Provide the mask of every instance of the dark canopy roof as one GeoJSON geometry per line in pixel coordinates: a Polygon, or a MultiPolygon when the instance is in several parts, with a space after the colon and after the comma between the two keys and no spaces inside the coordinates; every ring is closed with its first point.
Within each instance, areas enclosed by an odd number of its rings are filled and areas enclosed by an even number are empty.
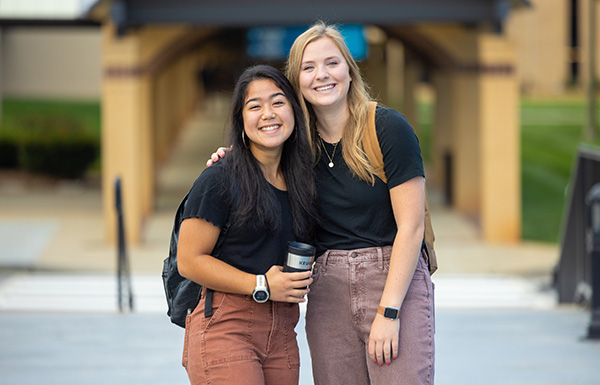
{"type": "Polygon", "coordinates": [[[498,26],[507,17],[511,8],[530,4],[527,0],[359,0],[183,0],[100,0],[90,9],[89,16],[97,20],[110,17],[119,29],[149,24],[183,24],[228,27],[246,27],[260,25],[306,25],[318,19],[336,23],[365,23],[383,26],[422,22],[456,22],[469,24],[490,23],[498,26]]]}

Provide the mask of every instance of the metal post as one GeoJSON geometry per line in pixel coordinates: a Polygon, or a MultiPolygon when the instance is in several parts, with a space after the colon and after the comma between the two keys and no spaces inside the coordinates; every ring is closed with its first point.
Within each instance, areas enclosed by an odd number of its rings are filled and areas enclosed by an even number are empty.
{"type": "Polygon", "coordinates": [[[588,338],[593,339],[600,339],[600,183],[596,183],[590,190],[587,196],[586,201],[589,207],[590,219],[590,226],[588,234],[591,239],[588,238],[588,249],[591,255],[591,286],[592,290],[591,303],[591,320],[588,329],[588,338]]]}
{"type": "Polygon", "coordinates": [[[117,178],[115,182],[115,202],[117,214],[117,227],[118,249],[117,272],[118,307],[120,312],[123,312],[123,291],[124,285],[127,292],[129,310],[133,311],[133,298],[128,260],[126,250],[125,235],[123,215],[122,194],[121,179],[117,178]]]}

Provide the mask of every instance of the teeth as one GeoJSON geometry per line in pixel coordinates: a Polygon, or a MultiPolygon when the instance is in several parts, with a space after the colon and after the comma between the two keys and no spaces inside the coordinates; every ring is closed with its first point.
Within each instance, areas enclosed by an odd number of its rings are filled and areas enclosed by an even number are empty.
{"type": "Polygon", "coordinates": [[[271,125],[273,126],[269,126],[261,128],[262,131],[271,131],[276,129],[280,127],[280,125],[271,125]]]}
{"type": "Polygon", "coordinates": [[[321,87],[317,87],[316,90],[319,91],[323,91],[331,89],[335,86],[333,85],[329,85],[327,86],[321,87]]]}

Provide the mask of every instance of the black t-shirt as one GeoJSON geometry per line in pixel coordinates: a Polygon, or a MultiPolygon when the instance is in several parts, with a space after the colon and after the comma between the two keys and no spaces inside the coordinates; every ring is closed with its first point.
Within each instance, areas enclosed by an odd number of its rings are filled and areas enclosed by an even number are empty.
{"type": "MultiPolygon", "coordinates": [[[[282,265],[289,241],[294,240],[293,226],[287,191],[279,190],[270,185],[281,207],[281,226],[274,232],[266,228],[253,228],[249,226],[238,228],[230,225],[231,208],[221,186],[224,180],[224,174],[228,170],[222,161],[204,170],[194,183],[186,201],[183,218],[202,218],[222,229],[216,245],[211,255],[245,272],[253,274],[264,274],[274,265],[282,265]]],[[[247,197],[247,199],[260,199],[260,197],[247,197]]]]}
{"type": "MultiPolygon", "coordinates": [[[[315,168],[319,201],[318,207],[322,222],[317,230],[316,241],[318,255],[329,249],[348,250],[369,247],[392,245],[397,231],[396,223],[392,209],[389,190],[417,176],[424,176],[423,164],[418,140],[411,126],[403,115],[394,110],[378,106],[376,112],[376,130],[383,156],[385,173],[388,179],[387,184],[377,177],[374,186],[354,176],[344,161],[342,155],[341,142],[337,147],[333,158],[334,168],[327,167],[330,160],[323,150],[321,157],[315,168]]],[[[334,146],[326,142],[325,147],[330,157],[333,152],[334,146]]]]}

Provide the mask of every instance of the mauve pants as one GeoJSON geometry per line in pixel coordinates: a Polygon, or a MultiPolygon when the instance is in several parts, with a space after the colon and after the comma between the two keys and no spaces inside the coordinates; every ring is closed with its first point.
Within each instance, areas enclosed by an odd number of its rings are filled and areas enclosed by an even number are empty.
{"type": "Polygon", "coordinates": [[[368,342],[371,326],[377,311],[389,269],[391,246],[344,251],[329,250],[318,258],[314,266],[313,281],[308,298],[306,321],[306,331],[311,354],[315,385],[381,385],[404,384],[409,385],[434,384],[434,303],[433,286],[427,267],[426,255],[422,254],[400,311],[399,356],[389,365],[378,366],[368,358],[368,342]]]}
{"type": "Polygon", "coordinates": [[[204,295],[194,312],[187,317],[183,357],[183,365],[186,369],[192,385],[203,384],[228,385],[297,385],[299,377],[299,352],[294,329],[299,319],[299,308],[297,304],[267,301],[261,304],[257,303],[248,295],[227,294],[215,291],[213,295],[213,316],[205,319],[204,310],[204,295]]]}

